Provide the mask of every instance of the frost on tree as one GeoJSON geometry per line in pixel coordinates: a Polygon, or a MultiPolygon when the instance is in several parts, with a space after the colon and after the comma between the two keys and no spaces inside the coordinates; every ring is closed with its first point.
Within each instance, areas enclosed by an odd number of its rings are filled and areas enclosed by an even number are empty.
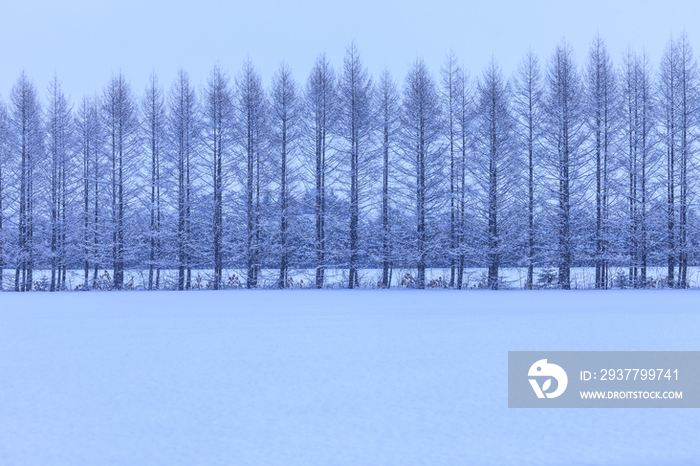
{"type": "Polygon", "coordinates": [[[542,182],[536,175],[541,173],[542,153],[543,117],[543,89],[542,74],[537,56],[530,50],[520,64],[515,76],[513,103],[520,152],[526,160],[526,205],[527,217],[526,240],[526,253],[527,275],[525,285],[526,289],[532,289],[534,285],[534,268],[537,260],[542,260],[537,253],[535,214],[536,209],[541,212],[541,207],[538,196],[542,189],[542,182]]]}
{"type": "Polygon", "coordinates": [[[229,159],[232,141],[232,120],[233,105],[228,78],[218,66],[211,71],[206,87],[203,92],[203,139],[209,165],[209,174],[213,214],[211,224],[214,275],[212,281],[212,288],[216,290],[220,289],[222,285],[223,259],[224,209],[223,205],[225,184],[228,180],[231,163],[229,159]]]}
{"type": "Polygon", "coordinates": [[[192,266],[194,258],[193,215],[193,206],[197,192],[195,182],[198,178],[195,167],[201,164],[201,132],[200,109],[196,93],[187,73],[180,69],[171,87],[168,95],[167,140],[169,144],[170,164],[173,175],[171,181],[176,187],[171,202],[176,212],[176,229],[174,242],[177,272],[177,290],[190,289],[192,284],[192,266]]]}
{"type": "Polygon", "coordinates": [[[217,65],[199,91],[181,69],[166,92],[153,75],[137,99],[123,73],[115,74],[100,93],[69,103],[56,76],[41,94],[23,72],[0,105],[0,288],[20,290],[166,288],[301,287],[300,270],[312,271],[302,286],[326,287],[393,286],[432,287],[512,287],[502,269],[522,268],[521,287],[691,287],[700,241],[697,211],[698,70],[688,37],[684,35],[669,42],[657,69],[647,57],[630,49],[616,63],[600,37],[593,40],[583,67],[576,66],[570,46],[561,43],[541,70],[535,53],[526,54],[511,80],[493,62],[474,80],[452,52],[447,56],[437,81],[422,61],[415,62],[399,87],[387,72],[374,79],[351,43],[336,73],[326,55],[319,56],[303,86],[297,84],[289,67],[283,64],[266,87],[252,62],[246,62],[234,81],[217,65]],[[596,276],[581,281],[579,271],[589,266],[596,276]]]}
{"type": "MultiPolygon", "coordinates": [[[[595,262],[596,271],[595,280],[595,287],[599,289],[606,288],[609,280],[610,246],[611,239],[609,222],[610,210],[610,181],[613,164],[611,155],[613,147],[613,129],[616,122],[615,116],[617,107],[616,79],[611,60],[602,39],[598,37],[594,40],[589,53],[589,59],[586,76],[586,92],[585,101],[588,127],[592,135],[591,139],[595,161],[595,262]]],[[[630,196],[631,206],[635,203],[630,196]]]]}
{"type": "Polygon", "coordinates": [[[363,66],[354,42],[348,47],[344,61],[344,65],[338,81],[338,132],[342,141],[339,145],[343,159],[342,170],[348,173],[344,177],[349,200],[349,250],[346,255],[349,259],[348,288],[352,289],[359,286],[358,271],[362,244],[366,242],[360,233],[365,212],[369,206],[369,200],[371,193],[374,162],[373,139],[373,115],[374,111],[373,98],[374,93],[373,84],[368,72],[363,66]]]}
{"type": "Polygon", "coordinates": [[[313,244],[313,250],[316,288],[323,288],[324,284],[327,255],[326,221],[327,217],[327,177],[330,166],[330,162],[332,134],[337,118],[337,104],[335,84],[335,74],[325,55],[321,55],[317,60],[307,81],[305,96],[306,116],[306,124],[309,129],[308,136],[309,171],[312,179],[313,193],[313,208],[315,220],[315,232],[313,244]]]}
{"type": "Polygon", "coordinates": [[[236,82],[236,92],[237,102],[235,106],[233,126],[242,158],[237,171],[242,174],[240,181],[244,197],[243,203],[245,214],[243,221],[246,225],[245,234],[245,258],[247,271],[246,280],[246,288],[257,288],[262,264],[263,242],[262,231],[262,206],[261,202],[264,186],[269,185],[269,164],[267,158],[266,140],[268,133],[266,125],[267,101],[260,77],[249,60],[244,66],[236,82]]]}
{"type": "Polygon", "coordinates": [[[273,170],[273,183],[278,183],[277,206],[277,213],[279,224],[277,243],[277,249],[279,256],[279,273],[277,287],[284,288],[290,284],[289,268],[294,253],[298,248],[291,240],[290,234],[297,230],[299,187],[303,175],[300,170],[299,145],[302,128],[302,109],[301,92],[293,77],[290,68],[283,63],[273,77],[270,99],[270,153],[273,170]]]}
{"type": "Polygon", "coordinates": [[[18,200],[15,204],[15,217],[18,230],[14,250],[15,274],[14,287],[15,291],[28,291],[32,290],[36,248],[39,243],[36,238],[35,207],[39,199],[34,187],[39,179],[44,147],[41,109],[36,90],[33,84],[23,72],[12,89],[10,96],[10,131],[9,140],[11,156],[15,165],[16,195],[18,200]]]}
{"type": "Polygon", "coordinates": [[[411,265],[417,268],[417,288],[425,288],[425,276],[429,255],[435,252],[441,242],[438,223],[439,214],[444,202],[444,172],[442,162],[444,143],[441,139],[441,112],[438,89],[424,62],[418,59],[409,72],[405,81],[402,110],[401,159],[399,169],[403,177],[403,185],[406,210],[412,213],[414,230],[408,234],[406,255],[410,258],[411,265]]]}
{"type": "Polygon", "coordinates": [[[515,124],[510,106],[510,87],[497,64],[493,60],[483,73],[478,85],[475,118],[475,156],[470,166],[477,198],[478,211],[484,220],[482,242],[484,246],[486,263],[488,267],[487,278],[487,288],[499,289],[499,267],[509,245],[509,219],[513,219],[512,205],[515,197],[515,189],[518,180],[519,168],[514,136],[515,124]]]}
{"type": "Polygon", "coordinates": [[[546,118],[545,139],[547,146],[546,165],[552,185],[550,192],[554,205],[547,227],[548,231],[556,237],[556,243],[553,247],[554,262],[558,269],[558,284],[560,288],[567,289],[571,288],[571,274],[576,246],[581,240],[581,223],[580,215],[586,196],[583,176],[584,156],[582,148],[585,139],[582,83],[573,59],[573,50],[565,43],[557,47],[549,63],[546,79],[547,85],[545,103],[546,118]]]}

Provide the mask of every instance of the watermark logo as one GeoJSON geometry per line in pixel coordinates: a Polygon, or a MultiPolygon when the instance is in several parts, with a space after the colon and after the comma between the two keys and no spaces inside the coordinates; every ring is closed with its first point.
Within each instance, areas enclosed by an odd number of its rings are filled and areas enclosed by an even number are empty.
{"type": "Polygon", "coordinates": [[[541,388],[536,379],[530,378],[529,381],[538,398],[555,398],[564,393],[568,384],[568,378],[566,373],[559,365],[548,363],[546,359],[541,359],[534,363],[530,368],[528,372],[528,377],[548,377],[544,382],[541,388]],[[557,389],[552,392],[547,393],[552,384],[552,377],[557,381],[557,389]]]}
{"type": "Polygon", "coordinates": [[[700,351],[508,351],[508,408],[700,408],[700,351]]]}

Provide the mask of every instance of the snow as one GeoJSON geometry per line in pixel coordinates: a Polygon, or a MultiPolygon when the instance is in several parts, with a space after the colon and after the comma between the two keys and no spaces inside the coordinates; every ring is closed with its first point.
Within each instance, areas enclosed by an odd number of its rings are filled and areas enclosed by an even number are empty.
{"type": "MultiPolygon", "coordinates": [[[[521,267],[499,269],[503,288],[524,289],[527,277],[527,268],[521,267]]],[[[571,267],[571,289],[592,289],[595,284],[595,267],[571,267]]],[[[463,287],[467,289],[475,289],[486,284],[487,268],[464,268],[463,287]]],[[[348,281],[348,269],[329,268],[325,269],[325,287],[336,288],[346,288],[348,281]]],[[[148,269],[126,269],[124,273],[124,282],[134,289],[146,289],[148,282],[148,269]]],[[[309,288],[313,286],[315,279],[315,269],[291,269],[288,274],[294,281],[294,287],[309,288]]],[[[246,269],[223,269],[223,287],[228,288],[239,288],[245,286],[246,269]]],[[[358,271],[361,288],[376,288],[382,277],[382,270],[365,268],[358,271]]],[[[263,288],[277,288],[279,279],[279,269],[260,269],[259,285],[263,288]]],[[[161,289],[177,289],[178,269],[161,269],[161,289]]],[[[198,279],[201,288],[206,288],[208,282],[213,276],[213,269],[194,269],[192,273],[192,286],[196,288],[198,279]]],[[[66,282],[68,290],[73,290],[84,282],[84,270],[68,269],[66,282]]],[[[427,268],[426,273],[426,281],[440,280],[449,283],[450,268],[427,268]]],[[[402,280],[407,273],[417,277],[417,269],[405,268],[394,268],[391,275],[392,286],[400,286],[402,280]]],[[[668,267],[648,267],[647,274],[649,281],[657,282],[666,278],[668,267]]],[[[700,288],[700,267],[690,266],[688,270],[688,284],[690,288],[700,288]]],[[[51,271],[46,269],[34,270],[34,282],[38,282],[47,289],[50,283],[51,271]]],[[[621,275],[628,276],[629,267],[610,267],[611,286],[619,287],[616,278],[621,275]]],[[[14,286],[14,269],[5,269],[4,290],[12,290],[14,286]]],[[[106,271],[111,281],[113,270],[100,269],[98,276],[102,276],[106,271]]],[[[544,269],[534,268],[535,282],[544,269]]],[[[557,273],[557,268],[550,268],[551,272],[557,273]]],[[[89,278],[92,283],[92,269],[89,278]]]]}
{"type": "Polygon", "coordinates": [[[507,409],[507,351],[512,350],[698,350],[700,291],[662,290],[632,291],[567,291],[326,290],[235,290],[178,292],[0,293],[0,465],[132,464],[137,465],[505,465],[700,465],[700,416],[690,409],[507,409]]]}

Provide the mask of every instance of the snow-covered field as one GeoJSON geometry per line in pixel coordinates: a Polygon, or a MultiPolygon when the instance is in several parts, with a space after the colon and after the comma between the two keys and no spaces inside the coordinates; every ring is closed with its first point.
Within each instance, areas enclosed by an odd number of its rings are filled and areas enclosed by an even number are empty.
{"type": "Polygon", "coordinates": [[[14,465],[353,465],[700,465],[700,412],[689,409],[507,409],[507,350],[700,350],[700,291],[490,291],[398,290],[322,290],[189,292],[0,293],[0,465],[14,465]]]}
{"type": "MultiPolygon", "coordinates": [[[[527,277],[527,268],[512,268],[500,269],[501,287],[509,289],[524,289],[527,277]]],[[[571,269],[571,289],[592,289],[595,284],[595,267],[576,267],[571,269]]],[[[487,268],[468,268],[464,270],[463,285],[464,289],[477,289],[485,287],[487,268]]],[[[148,269],[126,269],[124,281],[128,288],[139,290],[148,287],[148,269]]],[[[293,281],[292,287],[301,288],[311,288],[315,280],[315,269],[292,269],[289,274],[293,281]]],[[[224,288],[236,288],[245,287],[246,269],[225,269],[222,274],[224,288]]],[[[325,287],[342,288],[347,286],[348,270],[328,268],[325,272],[325,287]]],[[[360,269],[359,280],[362,288],[377,288],[382,276],[382,269],[360,269]]],[[[450,268],[432,268],[426,270],[426,281],[436,287],[449,282],[450,276],[450,268]]],[[[192,270],[192,287],[205,290],[210,284],[214,270],[192,270]]],[[[260,288],[277,288],[279,273],[278,269],[262,269],[260,276],[260,288]]],[[[177,289],[178,272],[176,269],[161,270],[160,289],[177,289]]],[[[415,278],[417,274],[415,269],[397,268],[392,271],[391,282],[393,287],[402,286],[407,273],[415,278]]],[[[69,270],[67,274],[67,289],[72,290],[84,283],[84,270],[69,270]]],[[[50,270],[35,270],[33,281],[48,290],[51,274],[50,270]]],[[[617,277],[626,278],[629,269],[623,267],[612,267],[610,271],[611,285],[617,288],[621,285],[617,277]]],[[[700,267],[688,267],[688,283],[690,288],[700,288],[700,267]]],[[[665,267],[648,267],[648,279],[653,282],[665,279],[667,271],[665,267]]],[[[13,290],[15,270],[5,269],[3,289],[13,290]]],[[[105,283],[110,283],[113,275],[112,270],[100,269],[98,276],[105,277],[105,283]]],[[[535,284],[544,269],[535,268],[535,284]]],[[[556,273],[556,268],[549,268],[550,272],[556,273]]],[[[90,271],[90,283],[93,275],[90,271]]]]}

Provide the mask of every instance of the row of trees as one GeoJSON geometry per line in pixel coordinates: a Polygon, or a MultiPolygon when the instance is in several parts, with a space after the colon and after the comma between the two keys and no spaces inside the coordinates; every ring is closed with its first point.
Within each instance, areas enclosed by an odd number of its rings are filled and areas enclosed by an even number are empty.
{"type": "Polygon", "coordinates": [[[192,270],[211,270],[211,288],[222,288],[225,268],[244,268],[246,287],[262,286],[261,269],[278,269],[275,286],[289,286],[291,269],[315,268],[315,287],[324,288],[326,268],[347,268],[347,287],[359,287],[362,268],[381,268],[380,286],[389,288],[394,267],[416,269],[415,286],[426,287],[426,267],[449,267],[449,287],[462,288],[466,267],[487,267],[487,287],[495,289],[503,284],[498,270],[505,266],[527,266],[526,287],[533,288],[536,267],[556,267],[558,287],[569,288],[573,266],[595,266],[595,288],[611,286],[611,266],[628,268],[624,278],[631,286],[644,287],[656,279],[670,287],[688,287],[688,268],[697,258],[698,223],[694,204],[697,174],[698,68],[686,35],[670,42],[656,72],[645,55],[628,51],[615,67],[601,38],[594,39],[585,66],[579,68],[567,43],[558,46],[543,68],[534,53],[527,53],[513,77],[507,79],[494,59],[474,80],[450,53],[437,81],[421,59],[414,63],[400,88],[388,72],[373,80],[352,43],[338,72],[321,54],[304,85],[297,84],[288,66],[282,64],[267,89],[250,61],[233,80],[217,65],[199,91],[181,70],[166,93],[155,74],[139,99],[122,74],[114,75],[101,94],[84,98],[74,108],[63,94],[58,78],[51,83],[44,104],[30,78],[21,73],[6,103],[0,101],[0,289],[32,290],[36,268],[51,268],[50,290],[65,288],[67,269],[83,269],[83,289],[96,286],[101,268],[113,270],[113,288],[123,288],[125,268],[148,269],[148,289],[163,288],[162,270],[177,269],[177,289],[193,287],[192,270]],[[648,267],[664,264],[666,277],[649,277],[648,267]]]}

